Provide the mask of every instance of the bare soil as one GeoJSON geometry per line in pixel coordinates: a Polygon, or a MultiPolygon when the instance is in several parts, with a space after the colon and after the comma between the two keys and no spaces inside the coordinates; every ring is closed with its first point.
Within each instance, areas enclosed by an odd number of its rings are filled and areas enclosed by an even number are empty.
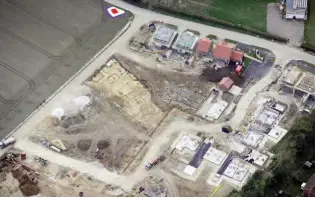
{"type": "Polygon", "coordinates": [[[99,142],[98,140],[97,147],[99,149],[104,149],[108,147],[109,145],[110,144],[108,140],[100,140],[99,142]]]}
{"type": "Polygon", "coordinates": [[[29,196],[27,197],[37,195],[40,191],[39,187],[37,185],[30,183],[25,183],[20,185],[20,189],[24,196],[29,196]]]}
{"type": "Polygon", "coordinates": [[[223,77],[229,77],[233,80],[235,85],[240,86],[241,86],[244,84],[245,80],[243,77],[236,75],[231,67],[226,67],[215,70],[215,69],[208,67],[204,69],[202,75],[200,76],[201,80],[205,81],[209,81],[215,83],[217,83],[221,81],[223,77]]]}
{"type": "MultiPolygon", "coordinates": [[[[119,113],[117,109],[112,106],[105,100],[98,98],[99,94],[93,91],[90,92],[94,99],[93,104],[89,107],[88,114],[71,115],[71,117],[68,128],[58,125],[48,116],[44,118],[34,131],[30,138],[33,142],[40,143],[39,139],[43,137],[49,141],[60,140],[64,144],[67,150],[62,153],[65,155],[77,159],[89,162],[100,161],[106,168],[113,171],[122,172],[125,168],[134,157],[134,156],[148,138],[145,133],[141,133],[142,129],[135,126],[119,113]],[[98,147],[101,151],[100,155],[96,157],[96,150],[98,147]],[[81,119],[71,119],[74,117],[77,117],[81,119]]],[[[58,104],[61,106],[66,106],[66,104],[58,104]]]]}
{"type": "Polygon", "coordinates": [[[133,188],[133,192],[131,192],[137,196],[149,196],[164,197],[168,197],[170,194],[168,190],[168,188],[164,180],[166,180],[162,177],[150,176],[148,176],[141,181],[136,184],[133,188]],[[140,188],[143,188],[143,190],[141,193],[140,188]]]}
{"type": "Polygon", "coordinates": [[[169,104],[164,102],[160,100],[160,97],[164,92],[166,88],[174,87],[177,88],[184,88],[203,97],[208,97],[210,90],[213,86],[213,84],[209,82],[201,80],[198,76],[193,75],[189,75],[178,72],[167,71],[158,70],[146,67],[126,57],[119,54],[115,54],[114,56],[118,61],[126,70],[134,75],[144,86],[150,90],[153,102],[160,108],[164,110],[169,110],[175,107],[187,112],[191,113],[195,113],[196,110],[184,104],[179,102],[175,104],[169,104]]]}
{"type": "Polygon", "coordinates": [[[209,197],[213,189],[211,186],[207,185],[206,179],[207,180],[209,175],[209,171],[205,168],[200,175],[196,181],[188,181],[177,176],[175,177],[179,178],[175,180],[175,184],[179,194],[179,196],[184,197],[209,197]]]}
{"type": "MultiPolygon", "coordinates": [[[[37,196],[48,197],[73,196],[78,197],[79,192],[83,192],[85,196],[94,197],[117,196],[121,196],[129,194],[117,186],[112,185],[108,185],[83,174],[79,173],[68,168],[61,167],[48,161],[48,162],[44,167],[34,160],[36,157],[28,154],[26,160],[21,162],[17,159],[16,168],[13,168],[13,164],[8,164],[4,165],[0,159],[1,166],[0,171],[1,175],[5,175],[5,179],[0,181],[0,195],[6,197],[37,196]],[[25,171],[21,169],[21,164],[26,165],[37,173],[38,184],[30,181],[28,176],[26,176],[25,171]]],[[[13,151],[19,153],[20,151],[13,151]]]]}
{"type": "Polygon", "coordinates": [[[77,146],[81,151],[86,151],[90,149],[88,148],[90,148],[92,144],[92,140],[90,139],[81,139],[83,140],[79,140],[77,146]]]}

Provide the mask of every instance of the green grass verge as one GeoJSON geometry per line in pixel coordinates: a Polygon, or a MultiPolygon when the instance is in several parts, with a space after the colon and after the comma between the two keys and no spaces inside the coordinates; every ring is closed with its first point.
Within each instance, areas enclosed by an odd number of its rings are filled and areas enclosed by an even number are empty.
{"type": "Polygon", "coordinates": [[[291,195],[302,196],[301,184],[290,183],[288,187],[286,187],[285,191],[291,195]]]}
{"type": "Polygon", "coordinates": [[[232,44],[237,44],[239,42],[231,39],[229,39],[225,38],[224,41],[225,41],[232,44]]]}
{"type": "Polygon", "coordinates": [[[250,64],[251,64],[252,60],[252,59],[245,57],[243,62],[244,64],[244,69],[247,69],[250,64]]]}
{"type": "Polygon", "coordinates": [[[315,1],[313,0],[309,1],[307,2],[309,2],[308,15],[308,19],[305,23],[304,35],[304,39],[307,46],[313,47],[315,51],[315,1]]]}
{"type": "Polygon", "coordinates": [[[195,30],[189,29],[184,30],[190,32],[191,32],[195,35],[200,36],[200,32],[195,30]]]}
{"type": "Polygon", "coordinates": [[[174,30],[178,30],[178,26],[177,26],[173,24],[166,23],[165,26],[174,30]]]}
{"type": "Polygon", "coordinates": [[[208,38],[214,40],[218,39],[219,38],[215,35],[210,34],[206,36],[208,38]]]}

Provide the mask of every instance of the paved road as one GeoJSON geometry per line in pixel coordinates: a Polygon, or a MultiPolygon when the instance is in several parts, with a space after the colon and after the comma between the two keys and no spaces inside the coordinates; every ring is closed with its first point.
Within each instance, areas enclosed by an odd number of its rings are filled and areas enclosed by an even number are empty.
{"type": "Polygon", "coordinates": [[[54,92],[70,78],[75,73],[120,31],[128,23],[128,14],[117,19],[113,19],[103,12],[104,7],[110,5],[99,0],[25,0],[0,0],[0,140],[4,137],[30,114],[54,92]]]}
{"type": "MultiPolygon", "coordinates": [[[[271,42],[258,38],[217,28],[211,27],[166,16],[141,9],[117,0],[107,0],[111,3],[114,3],[123,8],[130,10],[135,14],[135,18],[131,26],[126,33],[121,36],[113,45],[102,53],[94,60],[74,79],[68,84],[53,98],[16,131],[14,134],[19,140],[16,145],[19,148],[21,148],[28,152],[39,155],[55,163],[66,166],[70,166],[76,170],[85,172],[90,167],[84,162],[79,162],[67,157],[60,157],[60,155],[51,151],[42,151],[47,149],[33,144],[25,140],[30,132],[38,123],[38,121],[49,113],[56,103],[80,84],[98,68],[115,52],[126,52],[123,50],[127,45],[128,41],[131,36],[142,24],[151,20],[161,20],[179,25],[191,29],[197,29],[204,34],[209,33],[236,40],[249,44],[258,46],[272,50],[276,54],[276,63],[286,63],[290,60],[295,58],[304,60],[315,63],[315,57],[285,45],[271,42]]],[[[163,144],[167,142],[174,131],[187,130],[198,130],[208,132],[216,131],[220,132],[222,124],[214,124],[198,125],[179,122],[173,124],[159,136],[153,139],[149,150],[145,156],[142,162],[135,172],[129,176],[119,176],[113,173],[109,173],[103,168],[91,168],[92,171],[87,171],[90,175],[107,183],[117,184],[117,181],[121,181],[121,184],[124,189],[128,189],[135,182],[148,174],[141,165],[146,161],[150,160],[160,149],[163,144]]],[[[260,81],[253,86],[242,98],[239,103],[234,116],[230,121],[231,125],[234,127],[239,125],[247,110],[248,105],[258,93],[268,84],[272,81],[272,71],[260,81]]],[[[218,138],[222,137],[218,134],[218,138]]]]}

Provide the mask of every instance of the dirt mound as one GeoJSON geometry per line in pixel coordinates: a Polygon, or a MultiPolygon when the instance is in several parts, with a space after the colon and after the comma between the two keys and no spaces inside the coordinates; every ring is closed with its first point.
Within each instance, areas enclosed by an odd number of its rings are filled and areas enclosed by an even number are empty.
{"type": "Polygon", "coordinates": [[[137,194],[138,197],[139,192],[142,196],[155,197],[168,197],[170,194],[169,189],[168,191],[167,185],[165,181],[162,177],[160,178],[159,178],[152,176],[148,176],[134,185],[133,188],[133,193],[137,194]]]}
{"type": "Polygon", "coordinates": [[[108,147],[110,143],[108,140],[100,140],[99,142],[98,140],[97,147],[99,149],[104,149],[108,147]]]}
{"type": "Polygon", "coordinates": [[[53,126],[59,126],[60,124],[60,120],[59,119],[55,117],[51,117],[51,121],[53,126]]]}
{"type": "Polygon", "coordinates": [[[40,191],[39,187],[35,184],[31,183],[23,183],[25,184],[21,184],[19,187],[24,196],[32,196],[37,195],[40,191]]]}
{"type": "Polygon", "coordinates": [[[63,116],[61,119],[61,121],[60,125],[65,128],[69,128],[68,127],[83,123],[85,121],[85,117],[81,114],[77,114],[79,115],[69,116],[63,116]]]}
{"type": "Polygon", "coordinates": [[[37,181],[36,173],[30,168],[26,166],[22,165],[21,166],[17,166],[11,171],[14,178],[18,180],[19,183],[19,187],[24,196],[30,196],[37,195],[40,191],[39,187],[36,185],[37,181]]]}
{"type": "Polygon", "coordinates": [[[79,140],[77,146],[81,151],[86,151],[90,149],[88,148],[90,148],[92,144],[92,140],[90,139],[81,139],[83,140],[79,140]]]}

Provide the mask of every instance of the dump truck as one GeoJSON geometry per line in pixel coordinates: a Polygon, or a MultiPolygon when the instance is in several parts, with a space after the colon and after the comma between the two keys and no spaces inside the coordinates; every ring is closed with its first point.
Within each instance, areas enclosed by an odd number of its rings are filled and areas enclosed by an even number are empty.
{"type": "Polygon", "coordinates": [[[155,156],[157,157],[153,158],[154,159],[149,162],[150,163],[145,164],[145,167],[148,171],[150,169],[155,165],[160,162],[164,160],[166,158],[163,156],[155,156]]]}
{"type": "Polygon", "coordinates": [[[15,137],[10,137],[1,141],[0,142],[0,148],[3,149],[8,146],[15,143],[16,140],[15,137]]]}

